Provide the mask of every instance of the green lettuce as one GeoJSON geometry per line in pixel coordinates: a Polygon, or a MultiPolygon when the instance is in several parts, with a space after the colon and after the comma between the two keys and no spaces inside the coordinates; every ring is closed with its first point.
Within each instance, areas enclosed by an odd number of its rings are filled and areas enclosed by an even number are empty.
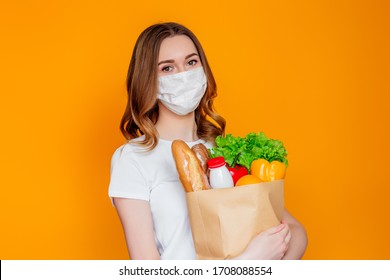
{"type": "Polygon", "coordinates": [[[237,136],[237,138],[231,134],[227,134],[225,137],[219,136],[215,139],[216,146],[210,149],[210,154],[211,158],[222,156],[224,157],[227,164],[231,167],[233,167],[237,164],[244,166],[250,171],[250,166],[253,160],[260,159],[264,159],[270,162],[275,160],[283,163],[288,167],[287,152],[281,140],[269,139],[262,131],[257,133],[248,133],[245,138],[237,136]]]}

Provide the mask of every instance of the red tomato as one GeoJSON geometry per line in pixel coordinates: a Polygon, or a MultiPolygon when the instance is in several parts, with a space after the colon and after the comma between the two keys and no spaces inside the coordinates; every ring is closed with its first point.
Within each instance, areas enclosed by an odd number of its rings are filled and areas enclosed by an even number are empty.
{"type": "Polygon", "coordinates": [[[248,175],[248,171],[245,167],[238,165],[233,166],[235,167],[228,167],[228,169],[231,174],[233,179],[234,185],[236,185],[236,183],[239,179],[245,175],[248,175]]]}

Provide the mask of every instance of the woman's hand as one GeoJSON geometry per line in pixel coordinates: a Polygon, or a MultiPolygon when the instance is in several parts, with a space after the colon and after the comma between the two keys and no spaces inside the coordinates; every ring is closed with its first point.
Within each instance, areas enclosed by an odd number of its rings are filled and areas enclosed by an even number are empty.
{"type": "Polygon", "coordinates": [[[301,259],[305,252],[307,245],[308,241],[306,231],[302,224],[297,220],[285,209],[283,213],[282,218],[289,226],[292,236],[287,251],[283,257],[283,259],[289,259],[294,260],[301,259]]]}
{"type": "Polygon", "coordinates": [[[270,228],[255,237],[249,244],[245,251],[239,256],[234,259],[252,259],[250,260],[261,259],[278,260],[282,259],[288,248],[291,236],[290,228],[286,222],[282,221],[280,225],[270,228]]]}

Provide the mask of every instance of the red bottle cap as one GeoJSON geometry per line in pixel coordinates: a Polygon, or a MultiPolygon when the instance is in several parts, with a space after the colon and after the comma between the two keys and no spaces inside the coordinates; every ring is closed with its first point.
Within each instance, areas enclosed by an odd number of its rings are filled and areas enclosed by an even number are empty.
{"type": "Polygon", "coordinates": [[[226,163],[224,159],[224,157],[220,156],[221,157],[217,157],[210,159],[209,159],[207,163],[209,168],[216,168],[226,165],[226,163]]]}

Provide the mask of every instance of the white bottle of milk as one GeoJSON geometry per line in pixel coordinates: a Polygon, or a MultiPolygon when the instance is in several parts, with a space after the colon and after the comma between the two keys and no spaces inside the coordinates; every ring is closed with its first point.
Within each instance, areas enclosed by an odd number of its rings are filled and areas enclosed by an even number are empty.
{"type": "Polygon", "coordinates": [[[220,156],[220,157],[213,158],[208,160],[207,164],[210,171],[210,184],[211,188],[224,188],[233,187],[234,185],[232,176],[226,166],[226,161],[225,163],[224,157],[220,156]]]}

